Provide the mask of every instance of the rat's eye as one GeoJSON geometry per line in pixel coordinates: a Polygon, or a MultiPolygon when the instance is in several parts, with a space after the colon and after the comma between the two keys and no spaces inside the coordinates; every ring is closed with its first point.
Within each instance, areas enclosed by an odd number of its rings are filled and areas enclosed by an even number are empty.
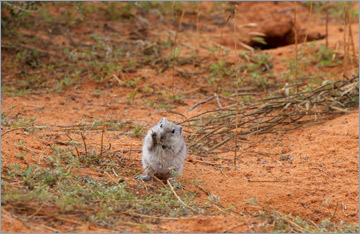
{"type": "Polygon", "coordinates": [[[172,131],[173,135],[175,133],[175,129],[173,129],[172,131]]]}
{"type": "Polygon", "coordinates": [[[160,124],[160,128],[164,127],[163,126],[163,124],[160,124]]]}

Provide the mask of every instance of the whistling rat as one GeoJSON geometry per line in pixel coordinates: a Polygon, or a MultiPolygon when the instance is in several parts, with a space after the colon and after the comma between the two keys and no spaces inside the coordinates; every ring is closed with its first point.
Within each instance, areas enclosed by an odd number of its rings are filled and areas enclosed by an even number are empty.
{"type": "Polygon", "coordinates": [[[136,176],[144,180],[150,180],[153,175],[160,179],[167,179],[174,176],[177,173],[181,173],[186,155],[186,147],[182,133],[182,127],[169,121],[164,116],[158,124],[154,126],[148,131],[143,143],[142,154],[142,163],[146,173],[146,176],[136,176]]]}

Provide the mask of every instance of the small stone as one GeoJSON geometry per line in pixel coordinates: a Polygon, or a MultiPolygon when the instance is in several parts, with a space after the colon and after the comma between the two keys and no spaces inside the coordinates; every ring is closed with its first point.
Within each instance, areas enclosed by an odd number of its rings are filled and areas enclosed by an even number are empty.
{"type": "Polygon", "coordinates": [[[282,161],[292,161],[293,160],[291,156],[289,155],[280,155],[279,160],[282,161]]]}

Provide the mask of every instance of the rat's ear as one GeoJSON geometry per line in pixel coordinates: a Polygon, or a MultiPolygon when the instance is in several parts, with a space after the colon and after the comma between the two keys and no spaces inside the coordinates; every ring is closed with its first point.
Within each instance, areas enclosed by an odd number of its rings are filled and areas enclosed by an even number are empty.
{"type": "Polygon", "coordinates": [[[178,125],[179,127],[179,132],[181,136],[182,134],[182,126],[178,125]]]}
{"type": "Polygon", "coordinates": [[[159,122],[158,124],[161,125],[159,124],[163,124],[166,120],[166,118],[164,116],[159,122]]]}

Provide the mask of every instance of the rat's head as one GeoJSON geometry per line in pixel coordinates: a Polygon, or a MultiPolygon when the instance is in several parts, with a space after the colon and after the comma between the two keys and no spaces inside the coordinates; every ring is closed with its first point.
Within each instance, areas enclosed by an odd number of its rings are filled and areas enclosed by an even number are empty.
{"type": "Polygon", "coordinates": [[[165,142],[169,144],[176,143],[176,142],[178,138],[182,138],[182,127],[179,125],[177,125],[169,121],[164,117],[159,121],[159,122],[157,126],[159,130],[159,138],[160,142],[165,142]]]}

